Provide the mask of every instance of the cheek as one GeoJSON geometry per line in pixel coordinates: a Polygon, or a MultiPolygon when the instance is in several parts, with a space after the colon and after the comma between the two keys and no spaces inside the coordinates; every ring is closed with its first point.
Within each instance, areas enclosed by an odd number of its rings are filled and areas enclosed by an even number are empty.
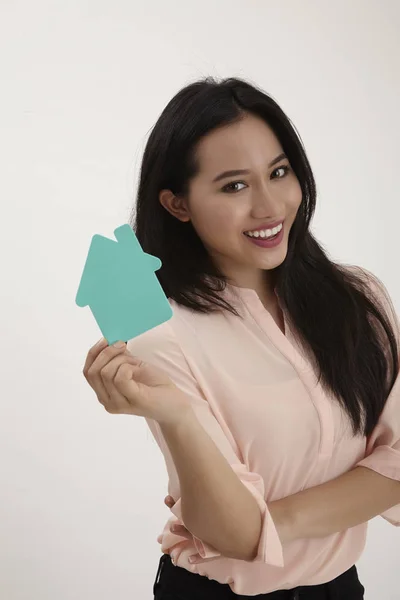
{"type": "Polygon", "coordinates": [[[203,204],[200,209],[192,212],[191,216],[192,224],[203,243],[207,247],[214,247],[217,240],[223,230],[224,219],[217,207],[213,207],[203,204]]]}
{"type": "Polygon", "coordinates": [[[225,232],[225,238],[229,238],[231,234],[237,235],[237,231],[241,228],[246,216],[244,204],[242,207],[231,205],[227,203],[219,204],[215,203],[211,206],[203,206],[203,210],[197,216],[196,222],[198,231],[201,232],[202,237],[208,240],[213,239],[217,236],[221,237],[221,232],[225,232]]]}
{"type": "Polygon", "coordinates": [[[296,179],[294,183],[292,181],[286,192],[285,196],[289,211],[297,211],[301,203],[302,199],[302,190],[300,185],[296,179]]]}

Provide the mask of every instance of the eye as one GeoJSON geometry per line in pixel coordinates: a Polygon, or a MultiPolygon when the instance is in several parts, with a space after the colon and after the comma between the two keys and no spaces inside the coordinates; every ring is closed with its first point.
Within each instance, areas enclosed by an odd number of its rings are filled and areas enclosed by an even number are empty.
{"type": "MultiPolygon", "coordinates": [[[[242,190],[239,189],[233,189],[233,187],[238,185],[242,185],[246,186],[245,182],[239,181],[235,181],[225,185],[222,189],[222,191],[228,193],[236,193],[242,190]]],[[[288,174],[291,169],[289,165],[282,165],[274,170],[272,174],[279,172],[283,172],[283,174],[282,174],[277,177],[271,177],[274,179],[279,179],[283,178],[288,174]]]]}
{"type": "MultiPolygon", "coordinates": [[[[282,178],[286,176],[290,170],[290,167],[287,165],[282,165],[274,170],[273,173],[276,173],[280,171],[283,171],[283,175],[281,175],[277,177],[278,179],[282,178]]],[[[276,178],[275,176],[274,178],[276,178]]]]}
{"type": "Polygon", "coordinates": [[[228,184],[222,188],[222,191],[229,193],[238,193],[236,192],[241,191],[240,189],[238,190],[232,189],[232,186],[241,185],[245,185],[243,182],[239,181],[235,181],[228,184]]]}

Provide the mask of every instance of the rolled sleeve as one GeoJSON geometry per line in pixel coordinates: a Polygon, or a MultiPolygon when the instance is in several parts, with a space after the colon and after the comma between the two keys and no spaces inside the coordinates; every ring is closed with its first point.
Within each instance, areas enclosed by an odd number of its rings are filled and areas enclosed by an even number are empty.
{"type": "MultiPolygon", "coordinates": [[[[400,486],[400,443],[396,444],[397,448],[388,446],[377,446],[370,456],[359,462],[357,466],[363,466],[391,479],[399,481],[400,486]]],[[[400,504],[398,504],[381,514],[382,517],[392,524],[398,527],[400,526],[400,504]]]]}

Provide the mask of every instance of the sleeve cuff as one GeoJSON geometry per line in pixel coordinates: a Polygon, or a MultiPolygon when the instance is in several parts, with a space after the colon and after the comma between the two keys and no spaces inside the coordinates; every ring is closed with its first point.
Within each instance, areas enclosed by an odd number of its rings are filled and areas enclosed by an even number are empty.
{"type": "MultiPolygon", "coordinates": [[[[369,456],[358,462],[356,466],[362,466],[370,469],[382,475],[394,480],[400,481],[400,451],[397,450],[389,446],[381,445],[383,446],[377,446],[369,456]]],[[[400,503],[380,515],[386,520],[397,527],[400,526],[400,503]]]]}

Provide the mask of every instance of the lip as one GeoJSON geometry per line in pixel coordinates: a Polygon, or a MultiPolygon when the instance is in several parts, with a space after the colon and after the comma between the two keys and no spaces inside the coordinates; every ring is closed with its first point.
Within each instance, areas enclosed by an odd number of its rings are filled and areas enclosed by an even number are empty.
{"type": "Polygon", "coordinates": [[[284,224],[279,232],[274,239],[263,238],[256,238],[243,234],[247,238],[248,242],[261,248],[270,249],[278,247],[281,243],[284,237],[284,224]]]}
{"type": "Polygon", "coordinates": [[[284,222],[284,219],[282,219],[277,221],[263,224],[258,227],[254,228],[250,228],[246,230],[243,231],[243,233],[250,231],[259,231],[268,229],[272,229],[277,226],[284,222]]]}

